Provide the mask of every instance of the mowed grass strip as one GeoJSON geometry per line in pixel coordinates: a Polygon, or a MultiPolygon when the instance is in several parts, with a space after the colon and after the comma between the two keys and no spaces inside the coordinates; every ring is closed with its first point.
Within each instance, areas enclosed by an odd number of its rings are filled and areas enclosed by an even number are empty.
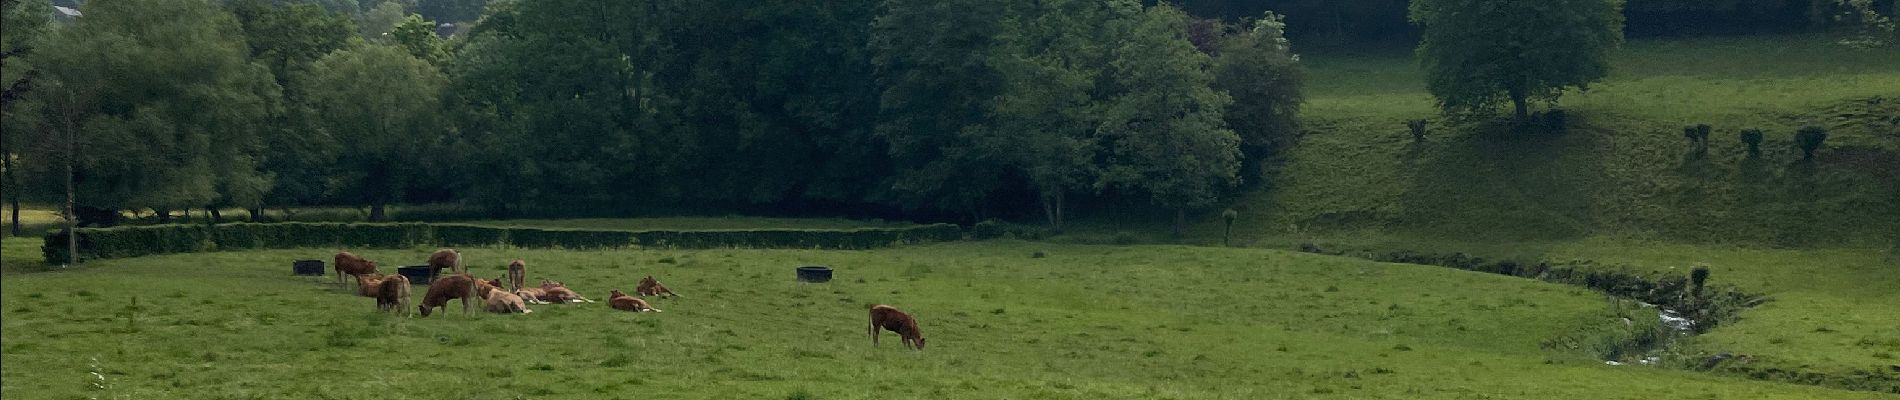
{"type": "MultiPolygon", "coordinates": [[[[539,305],[531,315],[448,314],[414,320],[376,314],[368,298],[354,297],[322,278],[288,276],[289,260],[327,257],[334,249],[208,253],[100,261],[74,270],[6,276],[0,292],[2,387],[10,398],[360,398],[380,395],[419,399],[596,398],[1016,398],[1214,399],[1219,398],[1649,398],[1662,393],[1679,398],[1879,398],[1873,394],[1747,381],[1650,368],[1605,366],[1582,352],[1543,350],[1545,339],[1618,322],[1603,297],[1580,289],[1483,274],[1272,251],[1155,246],[1121,248],[985,241],[866,251],[726,250],[694,251],[566,251],[463,248],[475,274],[499,277],[505,261],[526,258],[530,280],[557,279],[598,300],[610,289],[630,289],[638,278],[653,274],[686,297],[653,302],[666,313],[618,313],[601,304],[539,305]],[[870,303],[892,303],[918,317],[930,346],[923,352],[904,351],[894,340],[877,349],[868,344],[864,306],[870,303]],[[792,267],[809,263],[836,267],[837,279],[827,285],[794,284],[792,267]]],[[[420,262],[430,249],[359,252],[387,267],[420,262]]]]}

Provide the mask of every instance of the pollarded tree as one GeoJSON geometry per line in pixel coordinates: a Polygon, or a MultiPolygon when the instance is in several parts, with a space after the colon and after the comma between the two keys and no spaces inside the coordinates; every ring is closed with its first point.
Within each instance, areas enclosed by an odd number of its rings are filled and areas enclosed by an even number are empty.
{"type": "Polygon", "coordinates": [[[1175,234],[1180,235],[1187,209],[1211,206],[1220,194],[1237,182],[1240,138],[1223,123],[1222,112],[1232,101],[1230,97],[1212,88],[1211,58],[1195,48],[1186,36],[1187,15],[1169,5],[1150,7],[1129,22],[1114,50],[1109,70],[1112,94],[1104,103],[1098,133],[1105,142],[1103,171],[1098,181],[1098,187],[1146,195],[1154,205],[1176,210],[1175,234]]]}
{"type": "Polygon", "coordinates": [[[1582,89],[1608,75],[1610,53],[1623,42],[1622,0],[1549,0],[1525,1],[1467,0],[1414,0],[1411,5],[1411,20],[1422,28],[1422,38],[1417,52],[1428,75],[1428,88],[1445,112],[1455,114],[1489,113],[1506,100],[1513,105],[1518,121],[1526,120],[1530,100],[1553,100],[1570,88],[1582,89]]]}
{"type": "Polygon", "coordinates": [[[446,78],[435,67],[400,48],[380,45],[369,45],[360,48],[337,51],[320,59],[311,66],[311,74],[303,90],[315,112],[317,126],[342,145],[338,152],[337,163],[342,173],[337,182],[339,188],[371,206],[370,220],[383,221],[385,205],[396,201],[419,172],[421,161],[443,133],[439,105],[446,78]]]}

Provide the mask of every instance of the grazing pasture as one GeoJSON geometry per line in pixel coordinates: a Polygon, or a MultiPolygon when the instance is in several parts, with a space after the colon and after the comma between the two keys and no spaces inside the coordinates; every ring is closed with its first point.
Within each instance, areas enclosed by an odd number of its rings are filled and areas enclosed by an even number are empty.
{"type": "MultiPolygon", "coordinates": [[[[648,274],[692,296],[649,300],[666,313],[621,313],[602,303],[536,305],[532,314],[447,313],[420,320],[376,312],[375,303],[323,278],[290,276],[289,260],[326,256],[336,249],[274,250],[171,255],[98,261],[76,269],[9,275],[0,285],[1,342],[0,388],[11,398],[359,398],[385,392],[426,399],[599,398],[1074,398],[1078,399],[1353,398],[1426,399],[1509,398],[1637,398],[1876,399],[1882,394],[1745,380],[1662,368],[1603,365],[1600,347],[1652,325],[1656,311],[1616,303],[1579,288],[1445,269],[1264,250],[1150,246],[1113,247],[994,241],[915,246],[871,251],[739,250],[632,250],[572,251],[462,248],[468,268],[483,280],[502,276],[514,257],[530,262],[529,281],[558,280],[585,296],[605,299],[610,290],[630,290],[648,274]],[[868,304],[893,304],[914,316],[931,344],[925,352],[871,346],[864,327],[868,304]],[[832,265],[837,278],[826,284],[795,284],[794,266],[832,265]]],[[[424,260],[433,248],[358,251],[366,257],[396,264],[424,260]]]]}

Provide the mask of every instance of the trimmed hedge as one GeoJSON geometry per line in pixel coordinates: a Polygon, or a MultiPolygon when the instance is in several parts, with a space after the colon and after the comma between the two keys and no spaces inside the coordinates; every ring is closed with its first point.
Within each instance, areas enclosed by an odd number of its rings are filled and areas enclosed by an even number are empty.
{"type": "MultiPolygon", "coordinates": [[[[79,255],[82,259],[124,258],[151,255],[241,249],[331,247],[342,248],[403,248],[427,245],[457,247],[506,245],[527,248],[598,249],[634,247],[684,248],[728,248],[871,249],[911,243],[961,240],[963,231],[956,225],[940,224],[901,228],[872,228],[837,230],[806,230],[784,229],[695,231],[633,231],[508,228],[467,225],[408,223],[240,223],[216,225],[163,225],[78,229],[79,255]]],[[[46,235],[42,249],[46,261],[52,264],[68,264],[65,232],[46,235]]]]}

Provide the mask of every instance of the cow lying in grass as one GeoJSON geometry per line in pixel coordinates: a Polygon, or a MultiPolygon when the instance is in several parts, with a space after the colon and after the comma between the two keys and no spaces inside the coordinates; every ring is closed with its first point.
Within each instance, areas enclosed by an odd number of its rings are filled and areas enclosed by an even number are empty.
{"type": "Polygon", "coordinates": [[[449,300],[456,299],[461,299],[465,315],[469,310],[470,297],[476,297],[474,292],[477,280],[466,274],[456,274],[437,279],[432,282],[419,308],[420,314],[424,317],[429,316],[434,308],[441,307],[446,311],[449,300]]]}
{"type": "Polygon", "coordinates": [[[636,288],[635,293],[641,296],[654,296],[677,297],[678,295],[649,275],[640,281],[636,288]]]}
{"type": "Polygon", "coordinates": [[[445,248],[439,249],[431,254],[427,262],[432,279],[437,276],[439,276],[442,269],[450,269],[452,272],[461,273],[467,272],[463,269],[462,258],[457,250],[445,248]]]}
{"type": "Polygon", "coordinates": [[[608,299],[608,303],[612,309],[639,312],[663,312],[653,307],[645,301],[639,298],[627,295],[627,294],[618,290],[612,290],[608,299]]]}
{"type": "Polygon", "coordinates": [[[874,346],[878,345],[878,340],[881,330],[889,330],[900,334],[905,345],[914,350],[920,350],[924,348],[925,342],[914,318],[888,305],[874,305],[869,308],[869,316],[870,320],[869,333],[873,341],[874,346]]]}
{"type": "Polygon", "coordinates": [[[541,299],[546,302],[559,304],[572,302],[589,303],[594,301],[585,298],[576,292],[568,288],[561,282],[548,280],[543,280],[540,289],[546,293],[541,299]]]}
{"type": "Polygon", "coordinates": [[[360,276],[375,273],[377,267],[376,262],[368,260],[347,251],[339,251],[334,257],[333,267],[336,273],[336,284],[343,284],[343,275],[348,275],[359,278],[359,286],[360,284],[360,276]]]}
{"type": "Polygon", "coordinates": [[[478,294],[484,301],[483,309],[488,312],[508,314],[513,313],[519,313],[524,314],[533,312],[525,306],[522,298],[501,288],[502,283],[498,280],[481,281],[477,283],[478,294]]]}

